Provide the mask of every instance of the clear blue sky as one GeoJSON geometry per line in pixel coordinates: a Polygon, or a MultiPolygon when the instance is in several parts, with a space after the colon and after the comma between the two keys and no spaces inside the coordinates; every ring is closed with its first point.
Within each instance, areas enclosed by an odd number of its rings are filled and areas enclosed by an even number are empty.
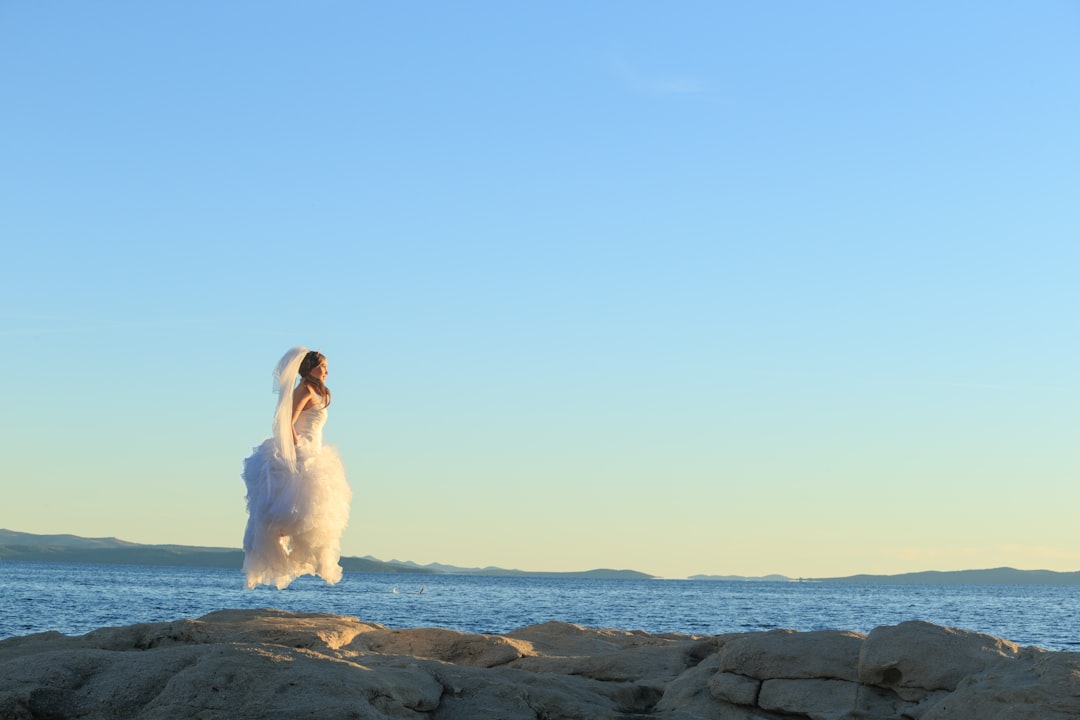
{"type": "Polygon", "coordinates": [[[0,328],[8,410],[1,420],[0,527],[164,543],[239,546],[245,519],[239,462],[270,430],[272,365],[290,345],[304,344],[328,354],[334,398],[326,439],[340,446],[356,493],[344,554],[552,571],[621,566],[675,578],[697,573],[810,576],[1001,566],[1079,570],[1080,448],[1080,5],[1073,2],[417,2],[8,2],[0,2],[0,240],[3,246],[0,328]]]}

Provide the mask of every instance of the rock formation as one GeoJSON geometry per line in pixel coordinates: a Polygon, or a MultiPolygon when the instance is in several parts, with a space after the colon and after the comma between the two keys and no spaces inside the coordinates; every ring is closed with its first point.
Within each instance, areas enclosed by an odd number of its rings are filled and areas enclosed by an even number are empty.
{"type": "Polygon", "coordinates": [[[714,636],[696,636],[593,629],[553,621],[501,635],[477,635],[439,629],[391,629],[349,617],[264,610],[224,610],[198,619],[101,629],[77,638],[51,632],[0,641],[0,720],[52,719],[233,720],[276,718],[588,719],[831,720],[1051,720],[1080,717],[1080,655],[1023,647],[993,637],[915,621],[876,629],[867,635],[841,631],[782,631],[714,636]]]}

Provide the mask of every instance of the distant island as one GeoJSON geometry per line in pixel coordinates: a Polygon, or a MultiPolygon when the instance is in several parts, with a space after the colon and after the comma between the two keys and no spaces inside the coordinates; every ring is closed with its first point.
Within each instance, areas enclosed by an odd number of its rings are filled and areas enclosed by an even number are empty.
{"type": "MultiPolygon", "coordinates": [[[[0,561],[92,563],[229,568],[240,569],[243,563],[243,551],[236,548],[138,544],[114,538],[86,538],[73,535],[40,535],[0,529],[0,561]]],[[[827,578],[792,578],[777,574],[752,577],[733,575],[692,575],[687,580],[726,582],[796,582],[819,583],[1017,585],[1080,585],[1080,572],[1061,572],[1045,570],[1025,570],[1004,567],[983,570],[928,571],[889,575],[862,574],[827,578]]],[[[347,572],[427,574],[594,579],[659,579],[654,575],[627,569],[600,569],[564,572],[544,572],[494,567],[468,568],[436,563],[422,565],[409,561],[383,561],[366,555],[365,557],[341,557],[341,566],[347,572]]]]}
{"type": "Polygon", "coordinates": [[[814,579],[813,582],[854,583],[925,584],[1011,585],[1080,585],[1080,572],[1061,572],[1046,570],[1021,570],[1009,567],[952,571],[927,571],[890,575],[880,575],[862,574],[844,577],[814,579]]]}
{"type": "Polygon", "coordinates": [[[709,575],[699,574],[690,576],[689,575],[688,580],[708,581],[718,581],[759,582],[794,582],[794,579],[780,574],[773,574],[762,576],[753,576],[753,577],[733,575],[709,575]]]}
{"type": "MultiPolygon", "coordinates": [[[[240,569],[243,564],[243,550],[234,548],[206,547],[175,545],[145,545],[112,538],[85,538],[73,535],[40,535],[0,529],[0,561],[54,562],[230,568],[240,569]]],[[[540,572],[492,567],[478,568],[465,568],[435,563],[424,566],[411,562],[383,561],[370,557],[341,557],[340,564],[346,572],[474,575],[528,577],[610,579],[651,579],[655,576],[632,570],[597,569],[577,572],[540,572]]]]}

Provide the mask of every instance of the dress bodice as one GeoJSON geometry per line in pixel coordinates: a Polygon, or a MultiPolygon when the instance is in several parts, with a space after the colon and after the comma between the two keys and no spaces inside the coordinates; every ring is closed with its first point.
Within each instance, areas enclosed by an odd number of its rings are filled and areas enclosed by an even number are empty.
{"type": "Polygon", "coordinates": [[[327,410],[323,402],[302,411],[296,421],[295,428],[298,436],[302,442],[306,440],[317,448],[321,447],[322,443],[323,428],[327,419],[327,410]]]}

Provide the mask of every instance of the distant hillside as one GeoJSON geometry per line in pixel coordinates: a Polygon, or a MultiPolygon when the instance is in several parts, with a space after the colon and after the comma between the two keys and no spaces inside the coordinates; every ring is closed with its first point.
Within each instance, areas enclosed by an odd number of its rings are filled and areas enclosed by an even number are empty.
{"type": "Polygon", "coordinates": [[[865,574],[834,578],[816,578],[811,580],[817,582],[911,584],[963,584],[986,585],[1080,585],[1080,572],[1061,572],[1045,570],[1022,570],[1006,567],[991,569],[951,571],[928,571],[891,575],[873,575],[865,574]]]}
{"type": "Polygon", "coordinates": [[[774,574],[763,576],[758,576],[752,577],[732,575],[692,575],[687,579],[691,580],[718,581],[768,582],[792,582],[793,579],[783,575],[774,574]]]}
{"type": "MultiPolygon", "coordinates": [[[[174,545],[144,545],[113,538],[86,538],[73,535],[39,535],[0,529],[0,561],[58,562],[232,568],[241,569],[244,555],[241,549],[174,545]]],[[[1080,585],[1080,572],[1061,572],[1045,570],[1025,570],[1003,567],[993,569],[950,571],[929,571],[890,575],[863,574],[829,578],[798,578],[807,582],[904,584],[1041,585],[1080,585]]],[[[599,569],[570,572],[539,572],[494,567],[468,568],[436,563],[422,565],[409,561],[383,561],[366,555],[365,557],[341,557],[342,568],[348,572],[439,574],[552,578],[622,579],[652,579],[656,576],[632,570],[599,569]]],[[[756,577],[725,575],[693,575],[689,580],[763,582],[794,582],[794,578],[773,574],[756,577]]]]}
{"type": "Polygon", "coordinates": [[[7,545],[39,545],[51,547],[88,548],[105,548],[132,547],[136,544],[110,537],[106,538],[85,538],[69,534],[59,535],[39,535],[0,529],[0,546],[7,545]]]}
{"type": "MultiPolygon", "coordinates": [[[[480,568],[474,567],[470,568],[437,563],[421,565],[411,561],[400,561],[395,559],[388,562],[398,565],[415,568],[419,571],[427,571],[445,574],[464,575],[539,577],[590,578],[595,579],[652,579],[656,576],[633,570],[595,569],[586,571],[570,571],[560,572],[528,571],[516,569],[507,569],[490,566],[480,568]]],[[[369,555],[365,557],[374,560],[369,555]]]]}
{"type": "Polygon", "coordinates": [[[656,577],[642,572],[630,570],[596,569],[585,571],[551,572],[529,571],[489,567],[482,570],[461,574],[472,574],[492,576],[505,576],[555,578],[620,579],[652,579],[656,577]]]}
{"type": "MultiPolygon", "coordinates": [[[[243,551],[239,549],[174,545],[143,545],[112,538],[84,538],[73,535],[38,535],[0,529],[0,561],[57,562],[229,568],[241,569],[243,562],[243,551]]],[[[340,564],[345,571],[375,573],[466,574],[497,576],[587,578],[600,579],[648,579],[654,576],[635,571],[601,569],[578,572],[535,572],[497,568],[458,568],[454,566],[435,564],[423,566],[410,562],[386,562],[369,557],[341,557],[340,564]]]]}
{"type": "MultiPolygon", "coordinates": [[[[143,545],[112,538],[84,538],[72,535],[37,535],[0,529],[0,561],[56,562],[227,568],[241,569],[243,562],[243,551],[239,549],[174,545],[143,545]]],[[[345,571],[377,573],[422,573],[429,574],[433,571],[387,563],[367,558],[341,557],[341,566],[345,571]]]]}

